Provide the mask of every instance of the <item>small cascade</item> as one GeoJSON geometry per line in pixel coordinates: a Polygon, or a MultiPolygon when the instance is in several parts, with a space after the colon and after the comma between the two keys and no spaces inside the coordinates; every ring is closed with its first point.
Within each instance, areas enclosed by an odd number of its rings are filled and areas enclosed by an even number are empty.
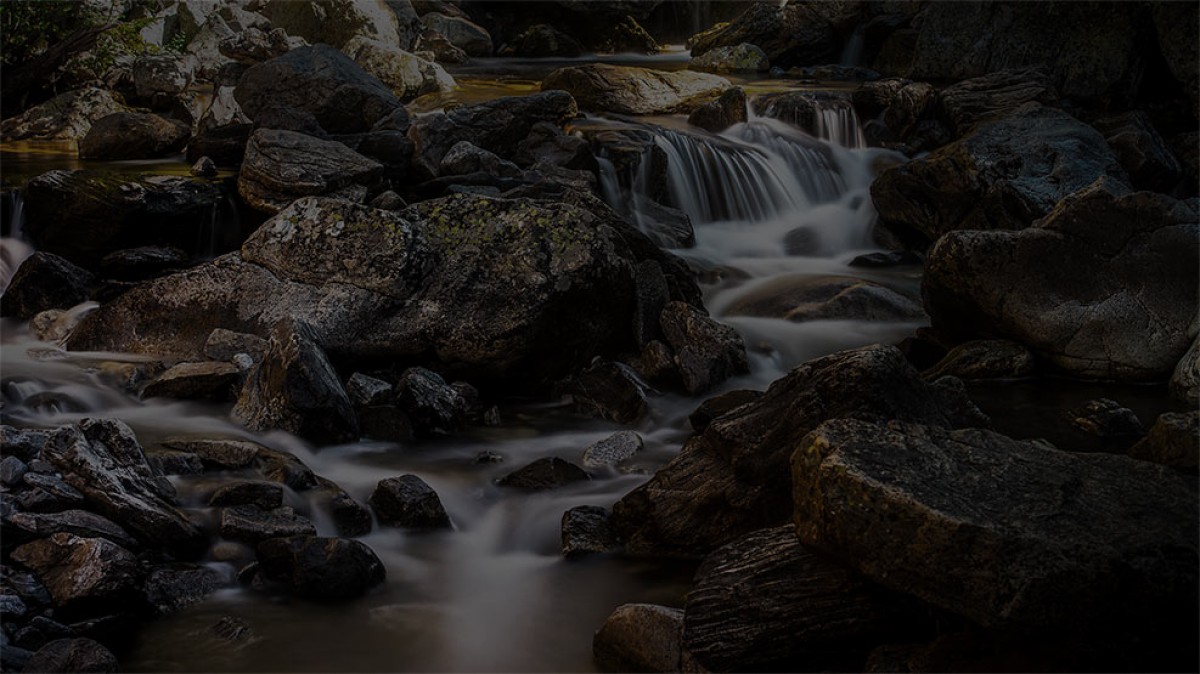
{"type": "Polygon", "coordinates": [[[13,189],[4,194],[7,207],[5,214],[4,227],[5,236],[17,239],[23,239],[26,219],[24,195],[22,189],[13,189]]]}
{"type": "Polygon", "coordinates": [[[791,92],[784,94],[772,94],[756,98],[751,105],[752,112],[761,117],[780,120],[805,131],[818,138],[840,146],[855,149],[867,147],[857,114],[850,100],[841,95],[832,95],[828,93],[791,92]]]}
{"type": "Polygon", "coordinates": [[[855,67],[861,63],[864,46],[865,23],[860,23],[855,28],[843,48],[840,59],[840,64],[844,66],[855,67]]]}
{"type": "Polygon", "coordinates": [[[836,104],[823,106],[818,110],[815,119],[815,132],[818,137],[844,147],[853,148],[861,148],[867,145],[854,107],[849,101],[842,99],[827,99],[827,102],[835,102],[836,104]]]}

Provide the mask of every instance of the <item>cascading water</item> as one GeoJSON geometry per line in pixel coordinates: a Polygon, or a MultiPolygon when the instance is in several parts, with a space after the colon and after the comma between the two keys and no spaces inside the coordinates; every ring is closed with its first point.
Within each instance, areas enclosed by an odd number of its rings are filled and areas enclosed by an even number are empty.
{"type": "Polygon", "coordinates": [[[0,238],[0,293],[7,289],[8,285],[20,264],[33,253],[32,249],[23,239],[25,224],[25,211],[24,196],[20,189],[11,191],[8,195],[9,207],[6,220],[8,236],[0,238]]]}
{"type": "Polygon", "coordinates": [[[858,116],[852,102],[843,96],[823,93],[818,95],[794,92],[790,94],[766,96],[752,108],[763,117],[777,119],[799,128],[806,129],[815,137],[842,147],[857,149],[867,147],[858,116]]]}

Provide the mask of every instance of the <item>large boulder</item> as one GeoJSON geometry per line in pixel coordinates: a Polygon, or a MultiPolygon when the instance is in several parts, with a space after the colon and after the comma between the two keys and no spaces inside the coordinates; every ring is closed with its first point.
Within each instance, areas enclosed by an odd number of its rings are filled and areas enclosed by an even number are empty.
{"type": "MultiPolygon", "coordinates": [[[[369,131],[376,123],[400,107],[401,103],[387,86],[367,73],[345,54],[327,45],[319,44],[293,50],[284,55],[251,67],[243,74],[236,87],[235,96],[243,112],[251,119],[273,107],[286,106],[310,112],[325,131],[332,133],[352,133],[369,131]]],[[[303,5],[312,3],[281,1],[281,5],[303,5]]]]}
{"type": "Polygon", "coordinates": [[[958,136],[964,136],[979,122],[1005,115],[1030,102],[1036,102],[1051,106],[1058,104],[1058,95],[1045,70],[1036,68],[997,72],[955,83],[937,92],[937,101],[943,115],[958,136]]]}
{"type": "Polygon", "coordinates": [[[466,52],[470,56],[484,57],[491,56],[493,52],[493,44],[492,39],[487,30],[465,18],[458,16],[451,16],[437,12],[430,12],[421,16],[421,22],[428,28],[446,37],[450,43],[466,52]]]}
{"type": "Polygon", "coordinates": [[[690,60],[688,67],[693,70],[717,73],[754,73],[767,71],[770,66],[770,59],[762,49],[752,44],[742,43],[735,46],[716,47],[690,60]]]}
{"type": "Polygon", "coordinates": [[[402,27],[397,15],[385,0],[270,0],[261,11],[271,22],[272,27],[284,29],[289,35],[302,37],[311,43],[323,43],[340,49],[356,37],[364,37],[403,49],[411,48],[415,36],[408,25],[402,27]]]}
{"type": "Polygon", "coordinates": [[[83,538],[67,533],[57,533],[46,538],[22,545],[12,552],[13,559],[37,573],[59,609],[76,615],[103,609],[135,599],[141,573],[137,559],[132,553],[113,542],[102,538],[83,538]]]}
{"type": "Polygon", "coordinates": [[[1195,631],[1198,557],[1196,493],[1185,480],[1168,468],[1116,455],[1063,453],[1039,441],[1017,441],[987,430],[951,430],[897,422],[886,425],[846,419],[827,422],[798,444],[792,460],[796,529],[803,543],[843,561],[872,580],[968,618],[983,626],[1043,634],[1081,632],[1121,626],[1151,634],[1195,631]]]}
{"type": "Polygon", "coordinates": [[[887,225],[922,235],[933,241],[946,232],[957,230],[1020,229],[1048,213],[1062,198],[1107,175],[1125,181],[1124,172],[1098,132],[1062,111],[1029,102],[1008,116],[978,125],[971,134],[922,158],[883,172],[871,186],[871,195],[881,220],[887,225]]]}
{"type": "Polygon", "coordinates": [[[687,111],[706,101],[717,97],[731,85],[724,77],[703,73],[684,71],[668,72],[635,67],[600,64],[589,64],[562,68],[551,73],[542,81],[542,91],[563,90],[571,94],[583,110],[638,115],[671,113],[687,111]]]}
{"type": "Polygon", "coordinates": [[[120,96],[110,91],[93,87],[88,87],[60,94],[46,102],[30,108],[20,115],[4,119],[0,124],[0,135],[5,141],[28,140],[79,140],[86,136],[95,121],[112,114],[125,111],[126,107],[120,96]]]}
{"type": "Polygon", "coordinates": [[[321,195],[357,187],[366,195],[362,185],[373,183],[383,172],[383,165],[336,141],[324,140],[293,131],[259,129],[251,135],[238,176],[238,192],[252,208],[274,214],[299,197],[321,195]]]}
{"type": "Polygon", "coordinates": [[[384,565],[370,548],[355,539],[321,538],[313,536],[295,536],[284,538],[274,538],[258,544],[257,553],[261,573],[267,580],[279,583],[298,596],[319,601],[336,601],[356,598],[385,580],[386,572],[384,565]]]}
{"type": "Polygon", "coordinates": [[[449,91],[457,86],[455,80],[439,65],[396,47],[374,40],[359,37],[349,42],[343,49],[367,72],[389,86],[401,101],[410,101],[421,95],[449,91]]]}
{"type": "Polygon", "coordinates": [[[880,420],[901,419],[954,428],[984,425],[988,421],[968,399],[959,381],[948,378],[935,383],[925,382],[894,347],[873,346],[834,354],[803,364],[772,385],[764,395],[709,422],[703,433],[688,441],[681,453],[645,483],[618,501],[613,508],[613,526],[631,554],[697,557],[752,531],[785,523],[791,515],[791,487],[787,467],[791,452],[806,434],[827,419],[845,417],[880,420]]]}
{"type": "Polygon", "coordinates": [[[689,43],[693,57],[701,57],[713,50],[723,47],[735,47],[744,43],[755,45],[763,51],[771,64],[779,67],[804,66],[837,62],[840,55],[840,43],[837,32],[840,24],[845,21],[843,3],[785,3],[757,2],[748,5],[747,9],[731,22],[717,26],[691,37],[689,43]]]}
{"type": "Polygon", "coordinates": [[[967,231],[947,233],[930,252],[923,284],[924,301],[935,328],[949,335],[963,337],[998,335],[1019,341],[1052,366],[1075,376],[1130,380],[1166,380],[1195,337],[1200,265],[1195,254],[1200,235],[1195,204],[1148,192],[1132,192],[1116,181],[1102,180],[1064,200],[1035,227],[1019,231],[967,231]]]}
{"type": "Polygon", "coordinates": [[[95,120],[88,132],[79,142],[79,156],[83,159],[117,160],[128,159],[148,159],[177,153],[181,151],[190,135],[190,129],[186,123],[149,113],[119,112],[95,120]]]}
{"type": "Polygon", "coordinates": [[[68,309],[88,299],[95,277],[89,272],[56,255],[44,252],[36,252],[21,263],[0,297],[0,316],[10,316],[25,320],[29,320],[39,313],[49,309],[68,309]]]}

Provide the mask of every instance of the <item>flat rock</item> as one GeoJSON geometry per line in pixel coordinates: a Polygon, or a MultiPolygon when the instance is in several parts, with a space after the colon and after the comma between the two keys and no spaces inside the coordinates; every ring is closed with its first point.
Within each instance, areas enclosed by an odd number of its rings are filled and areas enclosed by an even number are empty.
{"type": "Polygon", "coordinates": [[[260,480],[240,480],[223,485],[213,492],[208,501],[209,505],[214,507],[248,505],[253,505],[265,510],[270,510],[283,505],[283,486],[277,482],[260,480]]]}
{"type": "Polygon", "coordinates": [[[208,399],[227,400],[231,398],[234,389],[241,377],[241,371],[233,364],[228,362],[211,361],[194,363],[181,363],[168,369],[146,385],[142,390],[142,398],[163,397],[185,399],[208,399]]]}
{"type": "Polygon", "coordinates": [[[9,520],[13,527],[27,533],[30,537],[43,538],[58,533],[67,533],[83,538],[105,538],[129,550],[136,550],[141,546],[122,527],[99,515],[82,510],[74,509],[55,513],[14,513],[9,520]]]}
{"type": "Polygon", "coordinates": [[[272,214],[277,213],[294,200],[304,196],[333,194],[348,188],[371,183],[380,176],[384,168],[382,164],[355,151],[340,142],[324,140],[292,131],[282,130],[258,129],[250,136],[238,178],[238,193],[254,208],[272,214]]]}
{"type": "Polygon", "coordinates": [[[164,446],[176,450],[191,453],[197,456],[206,464],[219,468],[232,469],[243,468],[251,464],[263,446],[251,441],[228,439],[198,439],[177,437],[164,440],[164,446]]]}
{"type": "Polygon", "coordinates": [[[316,535],[316,530],[311,521],[299,515],[290,507],[284,506],[268,509],[264,509],[255,505],[242,505],[223,508],[220,515],[219,531],[223,537],[247,543],[252,545],[269,539],[293,536],[316,535]]]}
{"type": "Polygon", "coordinates": [[[686,71],[667,72],[634,67],[598,64],[562,68],[551,73],[542,81],[542,91],[562,90],[571,94],[582,109],[592,111],[636,115],[665,114],[690,110],[705,101],[717,97],[730,86],[729,80],[715,75],[686,71]]]}

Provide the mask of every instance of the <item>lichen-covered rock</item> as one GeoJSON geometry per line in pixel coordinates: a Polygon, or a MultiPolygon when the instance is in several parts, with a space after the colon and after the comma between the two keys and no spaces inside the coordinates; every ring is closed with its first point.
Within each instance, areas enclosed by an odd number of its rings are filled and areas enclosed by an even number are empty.
{"type": "Polygon", "coordinates": [[[238,176],[238,192],[251,207],[273,214],[281,210],[294,200],[305,196],[329,194],[347,188],[373,183],[382,173],[383,165],[358,153],[339,142],[324,140],[293,131],[259,129],[251,135],[238,176]]]}
{"type": "Polygon", "coordinates": [[[542,82],[542,91],[562,90],[571,94],[583,110],[636,115],[661,114],[687,111],[717,96],[730,87],[729,81],[716,75],[685,71],[669,72],[633,67],[602,64],[564,67],[549,74],[542,82]]]}
{"type": "Polygon", "coordinates": [[[692,59],[688,65],[689,69],[717,73],[754,73],[767,71],[770,67],[770,61],[767,55],[761,48],[749,43],[742,43],[737,45],[714,48],[692,59]]]}
{"type": "Polygon", "coordinates": [[[421,95],[453,90],[457,85],[454,79],[440,66],[399,48],[390,46],[375,40],[359,37],[350,41],[343,49],[368,73],[376,77],[390,88],[401,101],[409,101],[421,95]]]}
{"type": "Polygon", "coordinates": [[[86,136],[95,121],[112,114],[125,111],[126,107],[120,96],[112,92],[94,87],[85,88],[62,93],[46,102],[30,108],[18,116],[10,117],[0,122],[0,135],[5,141],[28,140],[79,140],[86,136]]]}
{"type": "Polygon", "coordinates": [[[400,23],[399,15],[383,0],[272,0],[264,5],[262,11],[274,27],[283,29],[290,35],[302,37],[312,43],[324,43],[339,49],[358,36],[377,41],[403,49],[410,48],[416,36],[409,22],[400,23]]]}
{"type": "Polygon", "coordinates": [[[644,442],[639,434],[633,431],[620,431],[589,446],[584,450],[581,461],[585,468],[594,468],[613,467],[631,458],[644,447],[644,442]]]}
{"type": "Polygon", "coordinates": [[[458,16],[451,16],[437,12],[430,12],[421,16],[421,22],[428,28],[444,36],[455,46],[461,49],[471,56],[484,57],[491,56],[493,52],[493,43],[490,34],[482,27],[465,18],[458,16]]]}

